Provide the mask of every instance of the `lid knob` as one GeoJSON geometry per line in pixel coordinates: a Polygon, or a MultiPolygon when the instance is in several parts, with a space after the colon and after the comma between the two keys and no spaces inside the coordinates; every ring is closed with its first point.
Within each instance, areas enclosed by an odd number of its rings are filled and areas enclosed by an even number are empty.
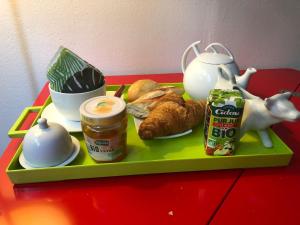
{"type": "Polygon", "coordinates": [[[49,126],[47,122],[47,119],[43,118],[39,118],[41,119],[37,119],[39,120],[37,121],[40,129],[47,129],[49,126]]]}

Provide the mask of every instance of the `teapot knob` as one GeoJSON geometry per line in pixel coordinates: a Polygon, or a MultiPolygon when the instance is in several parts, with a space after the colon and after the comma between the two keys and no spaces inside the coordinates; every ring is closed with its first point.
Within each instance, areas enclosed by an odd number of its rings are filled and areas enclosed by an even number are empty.
{"type": "Polygon", "coordinates": [[[47,122],[47,119],[43,118],[39,118],[41,119],[37,119],[39,120],[37,121],[40,129],[45,129],[49,128],[49,126],[47,122]]]}

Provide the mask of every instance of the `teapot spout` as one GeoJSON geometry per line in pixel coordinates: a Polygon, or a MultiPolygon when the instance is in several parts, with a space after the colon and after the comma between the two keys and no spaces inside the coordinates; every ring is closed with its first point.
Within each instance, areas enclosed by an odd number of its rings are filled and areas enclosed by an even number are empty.
{"type": "Polygon", "coordinates": [[[250,76],[254,73],[258,71],[254,68],[247,68],[247,69],[243,75],[237,76],[236,75],[236,80],[238,85],[245,89],[247,88],[248,83],[250,76]]]}

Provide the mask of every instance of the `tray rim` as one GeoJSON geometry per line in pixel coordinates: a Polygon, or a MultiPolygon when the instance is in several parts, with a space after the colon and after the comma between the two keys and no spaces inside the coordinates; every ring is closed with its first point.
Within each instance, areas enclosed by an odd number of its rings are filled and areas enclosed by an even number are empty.
{"type": "Polygon", "coordinates": [[[287,146],[286,153],[255,155],[240,155],[239,157],[231,156],[212,156],[208,158],[197,158],[171,159],[142,161],[109,163],[85,165],[71,165],[63,167],[53,167],[34,169],[29,170],[23,169],[8,169],[11,165],[21,153],[22,149],[22,144],[21,144],[6,170],[6,173],[14,184],[33,183],[81,179],[107,177],[149,174],[169,173],[180,172],[202,171],[215,170],[242,169],[249,168],[278,167],[287,166],[292,158],[293,152],[287,146]],[[223,163],[231,164],[235,161],[242,161],[250,161],[242,166],[238,166],[240,162],[229,168],[224,167],[223,163]],[[114,173],[111,168],[122,168],[123,172],[114,173]],[[208,166],[206,166],[212,162],[215,164],[219,164],[219,166],[215,166],[213,169],[208,166]],[[276,164],[272,163],[274,157],[279,159],[276,164]],[[251,159],[255,158],[255,165],[251,165],[251,159]],[[57,173],[59,171],[67,175],[67,177],[57,173]],[[91,168],[93,168],[93,173],[87,173],[91,168]],[[185,165],[188,161],[188,167],[185,165]],[[143,165],[143,169],[139,168],[143,165]],[[229,160],[223,160],[231,158],[229,160]]]}
{"type": "MultiPolygon", "coordinates": [[[[21,154],[23,143],[23,141],[18,147],[10,161],[6,169],[6,173],[14,184],[33,183],[67,180],[93,178],[102,177],[121,176],[130,175],[151,174],[177,172],[200,171],[214,170],[235,169],[250,168],[288,166],[288,165],[294,153],[284,141],[271,129],[268,130],[285,146],[286,152],[263,154],[243,155],[238,155],[238,157],[232,156],[213,156],[210,158],[193,158],[171,159],[157,159],[146,161],[133,161],[98,164],[82,165],[71,165],[63,167],[53,167],[33,169],[28,170],[24,169],[10,169],[17,157],[21,154]],[[242,160],[246,161],[254,157],[257,160],[269,159],[270,160],[275,157],[279,157],[279,162],[271,165],[270,162],[266,161],[259,163],[255,166],[251,166],[251,163],[240,166],[232,166],[229,168],[225,168],[221,166],[213,168],[205,167],[200,164],[204,161],[208,161],[204,163],[211,161],[213,162],[224,161],[226,159],[230,158],[229,163],[236,160],[242,160]],[[53,178],[52,176],[56,174],[57,172],[62,170],[66,173],[72,173],[72,171],[82,170],[86,170],[89,168],[96,168],[96,171],[109,169],[112,165],[115,167],[132,167],[121,173],[115,174],[112,172],[106,174],[100,173],[96,176],[82,176],[74,174],[75,176],[53,178]],[[141,165],[151,168],[151,164],[155,164],[151,171],[139,170],[135,168],[141,165]],[[27,178],[28,173],[29,175],[35,177],[43,177],[32,179],[30,182],[27,178]],[[185,160],[189,162],[189,166],[184,168],[183,171],[181,167],[185,164],[185,160]],[[155,167],[159,165],[167,168],[158,171],[155,167]],[[53,170],[53,173],[48,180],[42,175],[49,175],[53,170]],[[193,165],[199,161],[199,165],[193,165]],[[171,165],[175,163],[175,166],[171,165]],[[40,171],[41,175],[38,175],[40,171]]],[[[49,95],[43,104],[41,112],[51,101],[51,98],[49,95]]],[[[120,85],[108,85],[107,87],[112,90],[116,89],[120,85]]],[[[181,83],[161,83],[165,85],[181,85],[181,83]]],[[[128,85],[126,85],[127,89],[128,85]]]]}

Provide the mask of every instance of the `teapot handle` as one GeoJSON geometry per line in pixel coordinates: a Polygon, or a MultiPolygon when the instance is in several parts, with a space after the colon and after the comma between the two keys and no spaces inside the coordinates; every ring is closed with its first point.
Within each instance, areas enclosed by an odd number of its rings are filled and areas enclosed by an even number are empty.
{"type": "Polygon", "coordinates": [[[212,43],[208,45],[205,49],[206,52],[208,49],[213,49],[211,50],[215,53],[219,53],[214,46],[219,46],[224,49],[228,56],[233,60],[234,58],[232,54],[229,49],[228,50],[225,46],[220,43],[212,43]]]}
{"type": "Polygon", "coordinates": [[[197,41],[193,43],[184,51],[181,62],[181,68],[183,73],[185,72],[186,68],[186,62],[187,56],[191,49],[193,49],[194,52],[196,56],[199,56],[200,54],[200,52],[197,46],[201,41],[202,40],[198,41],[197,41]]]}

